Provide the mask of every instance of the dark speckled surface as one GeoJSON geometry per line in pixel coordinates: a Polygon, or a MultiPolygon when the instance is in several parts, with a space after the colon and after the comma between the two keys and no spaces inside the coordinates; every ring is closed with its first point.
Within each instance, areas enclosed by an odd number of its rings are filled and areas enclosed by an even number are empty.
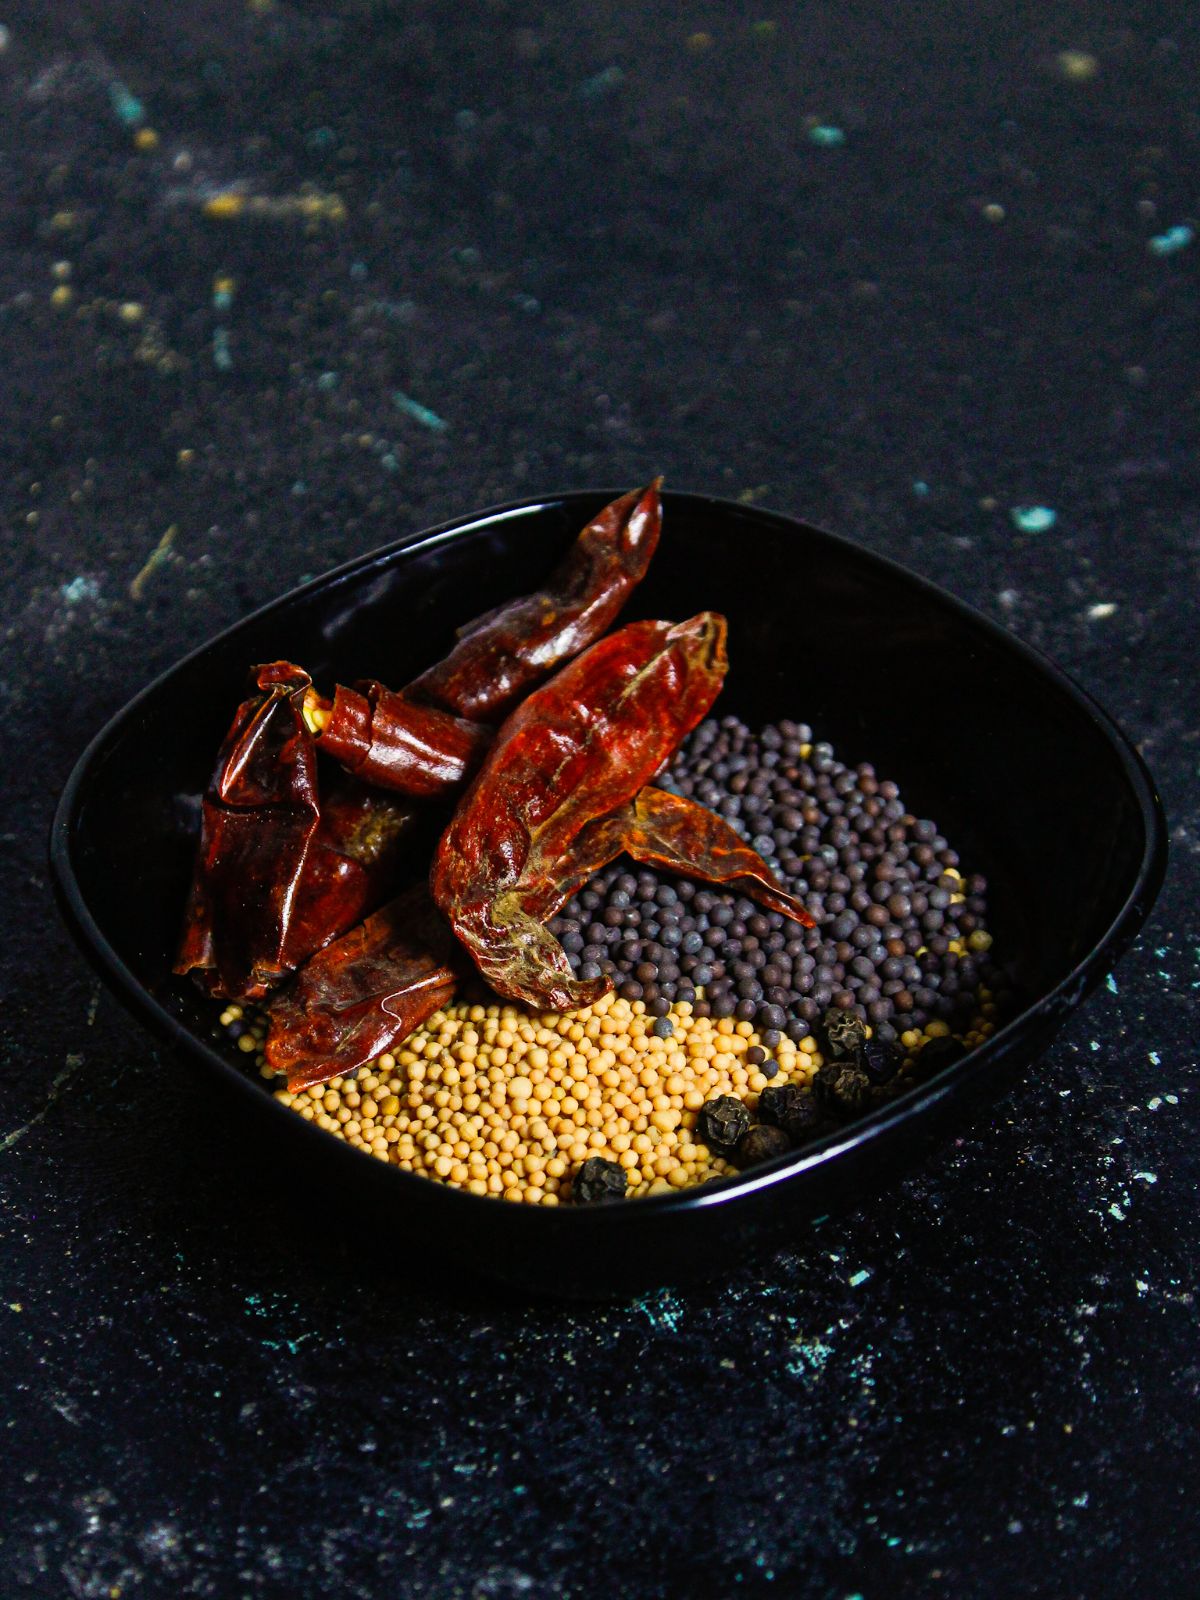
{"type": "Polygon", "coordinates": [[[481,1596],[780,1594],[807,1596],[1190,1595],[1197,1571],[1196,1065],[1197,917],[1196,495],[1197,27],[1190,7],[1083,4],[764,8],[597,4],[573,20],[512,4],[256,3],[210,0],[169,8],[62,0],[9,5],[1,19],[0,452],[6,579],[0,684],[5,725],[0,1130],[0,1591],[6,1596],[481,1596]],[[83,743],[151,674],[297,579],[415,527],[542,489],[641,481],[658,469],[677,487],[749,497],[832,527],[913,565],[1052,653],[1131,730],[1159,779],[1172,828],[1173,868],[1149,930],[1027,1084],[904,1183],[730,1282],[597,1309],[536,1305],[406,1272],[406,1243],[351,1212],[320,1228],[260,1173],[255,1151],[96,986],[56,920],[42,859],[52,802],[83,743]],[[1019,531],[1013,506],[1054,510],[1047,531],[1019,531]]]}

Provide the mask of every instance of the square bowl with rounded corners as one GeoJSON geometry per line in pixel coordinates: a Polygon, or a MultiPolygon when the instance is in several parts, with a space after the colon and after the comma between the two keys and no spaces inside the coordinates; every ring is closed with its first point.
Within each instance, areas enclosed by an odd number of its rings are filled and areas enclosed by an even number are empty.
{"type": "Polygon", "coordinates": [[[1042,1054],[1065,1019],[1113,967],[1148,915],[1166,868],[1165,822],[1150,776],[1128,740],[1097,705],[1049,661],[955,598],[870,551],[778,513],[690,494],[666,493],[660,550],[624,617],[683,617],[710,607],[729,617],[731,670],[715,712],[738,714],[753,726],[784,717],[806,722],[848,763],[867,761],[899,784],[909,810],[934,818],[969,870],[987,875],[993,950],[1020,995],[1018,1013],[972,1053],[835,1134],[743,1174],[690,1190],[615,1204],[553,1208],[500,1204],[391,1167],[330,1136],[279,1104],[216,1026],[218,1007],[169,974],[194,850],[181,798],[201,792],[252,663],[279,658],[301,661],[320,685],[372,676],[399,686],[446,651],[457,624],[539,584],[582,526],[614,494],[579,492],[502,507],[403,538],[304,585],[235,624],[153,682],[101,730],[70,775],[52,827],[51,862],[61,906],[81,946],[125,1005],[224,1093],[229,1118],[259,1117],[258,1149],[274,1144],[337,1196],[340,1216],[358,1204],[439,1259],[529,1290],[597,1297],[711,1274],[777,1244],[802,1239],[812,1218],[868,1194],[994,1097],[1042,1054]]]}

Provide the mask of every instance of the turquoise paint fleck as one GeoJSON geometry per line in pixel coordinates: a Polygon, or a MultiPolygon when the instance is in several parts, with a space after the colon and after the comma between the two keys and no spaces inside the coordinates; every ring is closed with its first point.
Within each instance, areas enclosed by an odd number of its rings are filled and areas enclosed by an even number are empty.
{"type": "Polygon", "coordinates": [[[800,1336],[791,1341],[789,1354],[785,1359],[785,1369],[790,1376],[813,1380],[820,1375],[833,1352],[833,1347],[818,1336],[807,1338],[800,1336]]]}
{"type": "Polygon", "coordinates": [[[1192,243],[1195,237],[1195,228],[1186,224],[1180,224],[1170,228],[1163,233],[1153,237],[1148,241],[1147,248],[1153,254],[1160,257],[1172,255],[1185,248],[1192,243]]]}
{"type": "Polygon", "coordinates": [[[1011,509],[1010,516],[1015,526],[1022,532],[1037,533],[1048,531],[1054,527],[1057,521],[1057,513],[1050,507],[1038,505],[1016,506],[1011,509]]]}
{"type": "Polygon", "coordinates": [[[578,90],[579,97],[585,99],[594,99],[599,98],[618,88],[624,82],[625,74],[619,66],[611,65],[581,83],[578,90]]]}
{"type": "Polygon", "coordinates": [[[124,85],[118,81],[113,81],[109,86],[109,97],[112,108],[117,117],[125,126],[136,127],[145,120],[145,109],[143,103],[124,85]]]}
{"type": "Polygon", "coordinates": [[[376,300],[371,303],[371,309],[394,321],[409,324],[415,320],[418,308],[412,299],[403,299],[398,301],[384,300],[376,300]]]}
{"type": "Polygon", "coordinates": [[[848,1284],[852,1287],[857,1287],[866,1281],[871,1277],[871,1271],[868,1269],[861,1269],[849,1277],[848,1284]]]}
{"type": "Polygon", "coordinates": [[[93,599],[99,597],[99,586],[94,579],[81,575],[74,578],[68,583],[61,586],[60,592],[64,601],[70,605],[75,605],[86,599],[93,599]]]}
{"type": "Polygon", "coordinates": [[[400,411],[431,431],[438,432],[447,432],[450,424],[431,410],[400,391],[394,391],[393,402],[400,411]]]}
{"type": "Polygon", "coordinates": [[[228,331],[223,327],[219,327],[214,330],[213,337],[213,362],[218,371],[226,372],[232,369],[233,363],[228,331]]]}
{"type": "Polygon", "coordinates": [[[1118,987],[1113,974],[1109,973],[1106,978],[1106,986],[1109,991],[1114,994],[1119,994],[1118,987]]]}
{"type": "Polygon", "coordinates": [[[927,482],[923,480],[915,480],[912,485],[912,492],[919,497],[925,497],[929,495],[930,489],[927,482]]]}
{"type": "Polygon", "coordinates": [[[844,130],[839,127],[832,125],[819,124],[808,129],[808,137],[810,142],[819,146],[829,148],[844,145],[846,136],[844,130]]]}
{"type": "Polygon", "coordinates": [[[635,1301],[632,1308],[642,1313],[653,1327],[671,1332],[677,1332],[682,1318],[682,1306],[678,1299],[668,1290],[661,1290],[654,1297],[647,1296],[635,1301]]]}
{"type": "Polygon", "coordinates": [[[318,376],[317,383],[317,387],[323,391],[327,392],[335,388],[339,381],[339,374],[334,371],[325,371],[318,376]]]}

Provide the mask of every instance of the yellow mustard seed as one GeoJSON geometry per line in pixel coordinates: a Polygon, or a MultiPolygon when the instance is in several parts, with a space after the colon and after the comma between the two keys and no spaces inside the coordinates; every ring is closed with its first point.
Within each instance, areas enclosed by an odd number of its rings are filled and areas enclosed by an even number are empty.
{"type": "MultiPolygon", "coordinates": [[[[708,1181],[736,1170],[694,1137],[698,1112],[707,1099],[730,1092],[746,1100],[752,1112],[769,1081],[808,1084],[824,1060],[814,1038],[781,1041],[774,1055],[781,1071],[770,1081],[746,1057],[760,1039],[748,1022],[692,1016],[690,1006],[673,1006],[671,1049],[649,1029],[644,1004],[609,995],[593,1007],[573,1014],[527,1014],[512,1006],[449,1006],[398,1048],[370,1063],[352,1079],[337,1079],[299,1094],[277,1091],[279,1102],[366,1152],[401,1168],[474,1194],[525,1204],[555,1204],[570,1197],[572,1172],[593,1155],[616,1162],[626,1171],[629,1196],[669,1192],[708,1181]]],[[[923,1031],[907,1030],[900,1041],[911,1057],[925,1041],[950,1031],[937,1019],[923,1031]]],[[[243,1034],[239,1048],[261,1052],[262,1030],[243,1034]]],[[[976,1017],[972,1042],[992,1029],[986,1014],[976,1017]]]]}

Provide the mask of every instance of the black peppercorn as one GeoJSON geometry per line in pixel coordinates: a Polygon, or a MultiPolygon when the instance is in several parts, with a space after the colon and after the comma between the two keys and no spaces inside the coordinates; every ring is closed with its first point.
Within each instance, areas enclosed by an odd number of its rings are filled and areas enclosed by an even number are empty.
{"type": "Polygon", "coordinates": [[[752,1166],[769,1160],[792,1149],[791,1140],[781,1128],[766,1124],[751,1127],[738,1141],[733,1157],[734,1163],[740,1167],[752,1166]]]}
{"type": "Polygon", "coordinates": [[[827,1042],[829,1055],[835,1058],[854,1054],[866,1040],[866,1026],[854,1012],[832,1008],[827,1011],[823,1020],[823,1027],[827,1042]]]}
{"type": "Polygon", "coordinates": [[[577,1202],[590,1203],[624,1198],[628,1178],[625,1171],[618,1163],[593,1156],[585,1161],[574,1176],[572,1187],[572,1199],[577,1202]]]}
{"type": "Polygon", "coordinates": [[[928,1040],[920,1049],[918,1061],[922,1071],[936,1071],[952,1064],[963,1058],[968,1053],[966,1046],[958,1039],[948,1034],[928,1040]]]}
{"type": "Polygon", "coordinates": [[[874,1084],[888,1083],[897,1074],[902,1058],[892,1044],[876,1036],[864,1041],[856,1054],[855,1063],[874,1084]]]}
{"type": "Polygon", "coordinates": [[[869,1100],[871,1084],[867,1074],[851,1062],[828,1062],[821,1067],[816,1077],[816,1087],[823,1104],[831,1111],[841,1115],[856,1114],[865,1109],[869,1100]]]}
{"type": "Polygon", "coordinates": [[[721,1152],[730,1152],[748,1128],[750,1123],[750,1115],[744,1103],[732,1095],[724,1095],[706,1103],[700,1110],[697,1121],[697,1130],[702,1141],[711,1148],[721,1152]]]}
{"type": "Polygon", "coordinates": [[[814,1095],[810,1089],[795,1083],[786,1083],[778,1086],[770,1085],[762,1091],[759,1098],[758,1113],[762,1121],[778,1126],[793,1142],[800,1143],[815,1130],[821,1119],[820,1108],[814,1095]]]}

